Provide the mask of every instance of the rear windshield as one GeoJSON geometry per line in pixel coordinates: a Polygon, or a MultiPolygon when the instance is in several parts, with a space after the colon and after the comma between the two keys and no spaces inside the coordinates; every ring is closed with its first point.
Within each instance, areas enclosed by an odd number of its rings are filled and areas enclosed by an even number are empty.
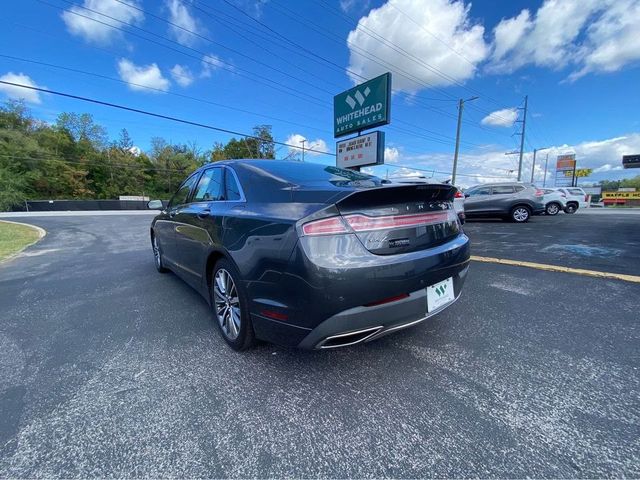
{"type": "Polygon", "coordinates": [[[310,163],[290,162],[281,162],[275,161],[260,165],[260,167],[276,176],[281,178],[291,183],[298,184],[315,183],[327,181],[337,185],[352,185],[360,183],[371,183],[380,184],[383,182],[377,177],[351,170],[343,169],[336,167],[310,163]]]}
{"type": "Polygon", "coordinates": [[[571,194],[576,195],[584,195],[584,192],[581,190],[583,189],[573,188],[569,188],[568,190],[571,194]]]}

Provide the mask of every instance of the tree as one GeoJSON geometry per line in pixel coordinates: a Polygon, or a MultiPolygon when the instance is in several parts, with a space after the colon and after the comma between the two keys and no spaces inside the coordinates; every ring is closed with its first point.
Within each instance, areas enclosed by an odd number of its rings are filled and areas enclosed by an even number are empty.
{"type": "Polygon", "coordinates": [[[58,128],[67,131],[72,136],[75,141],[79,143],[83,141],[88,142],[96,149],[103,147],[107,142],[107,132],[104,127],[95,123],[92,116],[87,113],[80,114],[74,113],[62,113],[58,116],[56,124],[58,128]]]}
{"type": "Polygon", "coordinates": [[[216,161],[228,159],[254,159],[258,158],[269,159],[275,158],[274,140],[271,131],[271,126],[267,125],[260,125],[253,128],[253,137],[244,137],[240,139],[232,138],[228,141],[226,145],[221,143],[215,143],[210,153],[211,161],[216,161]]]}

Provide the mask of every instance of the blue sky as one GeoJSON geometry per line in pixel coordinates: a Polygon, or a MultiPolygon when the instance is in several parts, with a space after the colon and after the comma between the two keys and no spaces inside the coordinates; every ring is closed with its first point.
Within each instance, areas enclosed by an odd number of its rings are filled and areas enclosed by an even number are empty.
{"type": "MultiPolygon", "coordinates": [[[[457,98],[481,97],[465,106],[460,161],[461,185],[513,177],[518,157],[503,154],[518,147],[518,118],[524,95],[529,96],[525,166],[530,176],[532,148],[551,147],[538,158],[550,156],[548,176],[553,176],[553,161],[558,153],[576,152],[579,166],[597,170],[588,181],[634,175],[638,170],[620,170],[622,154],[640,153],[640,39],[635,30],[640,21],[639,0],[564,0],[539,2],[466,2],[447,0],[305,0],[298,2],[283,0],[42,0],[26,0],[4,4],[0,44],[0,79],[76,94],[248,133],[255,124],[271,124],[277,140],[298,144],[303,138],[317,149],[334,151],[331,109],[332,95],[385,71],[393,71],[392,123],[386,131],[388,166],[373,171],[394,176],[416,174],[415,168],[435,171],[434,178],[445,179],[451,167],[457,98]],[[33,61],[84,71],[94,76],[38,64],[33,61]]],[[[89,112],[115,136],[125,126],[139,147],[148,149],[151,137],[160,136],[174,142],[196,142],[203,150],[230,137],[224,134],[61,98],[0,85],[0,99],[24,97],[37,116],[50,122],[61,111],[89,112]]],[[[330,164],[336,160],[328,155],[309,155],[306,159],[330,164]]],[[[538,163],[535,179],[541,181],[545,171],[538,163]]],[[[290,154],[288,147],[278,149],[279,158],[290,154]]]]}

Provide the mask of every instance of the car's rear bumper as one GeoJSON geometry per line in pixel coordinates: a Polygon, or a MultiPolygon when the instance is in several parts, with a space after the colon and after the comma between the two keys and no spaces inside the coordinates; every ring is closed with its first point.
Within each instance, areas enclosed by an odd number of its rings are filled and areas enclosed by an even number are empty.
{"type": "Polygon", "coordinates": [[[409,297],[386,304],[374,306],[360,306],[339,313],[327,319],[315,328],[299,343],[298,347],[306,349],[328,349],[348,346],[370,341],[393,332],[416,325],[447,308],[459,298],[468,270],[468,265],[463,270],[453,277],[455,299],[451,302],[430,312],[427,309],[427,296],[426,289],[421,289],[409,294],[409,297]]]}
{"type": "Polygon", "coordinates": [[[348,235],[308,239],[302,239],[289,263],[289,267],[281,276],[277,283],[254,283],[250,285],[251,309],[255,332],[258,338],[283,345],[316,348],[328,337],[370,328],[375,337],[401,326],[419,321],[437,312],[427,312],[426,287],[452,277],[455,297],[460,296],[470,259],[469,238],[461,233],[447,242],[424,250],[395,255],[375,255],[365,249],[355,236],[348,235]],[[386,304],[380,302],[398,296],[406,297],[386,304]],[[274,312],[282,318],[266,318],[264,311],[273,316],[274,312]],[[346,254],[340,255],[334,254],[341,249],[346,254]]]}

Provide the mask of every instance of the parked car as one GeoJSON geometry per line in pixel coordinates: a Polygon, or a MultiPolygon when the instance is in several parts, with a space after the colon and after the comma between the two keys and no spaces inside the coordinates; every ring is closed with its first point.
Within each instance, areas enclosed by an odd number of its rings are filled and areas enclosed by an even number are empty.
{"type": "Polygon", "coordinates": [[[560,211],[564,211],[566,207],[566,196],[564,193],[548,188],[543,188],[545,208],[545,213],[548,215],[553,216],[557,215],[560,211]]]}
{"type": "Polygon", "coordinates": [[[545,211],[545,205],[543,201],[543,192],[532,185],[519,183],[494,183],[474,186],[464,192],[465,200],[465,214],[467,218],[490,217],[497,217],[507,219],[519,223],[527,222],[531,216],[540,214],[545,211]]]}
{"type": "Polygon", "coordinates": [[[553,189],[566,195],[566,201],[565,212],[570,214],[574,213],[579,209],[589,208],[589,198],[582,188],[576,187],[558,187],[553,189]]]}
{"type": "MultiPolygon", "coordinates": [[[[205,165],[187,178],[165,208],[152,221],[150,233],[156,268],[161,272],[171,269],[208,300],[223,338],[234,350],[248,349],[256,338],[280,344],[312,349],[335,348],[372,340],[386,334],[417,324],[448,307],[460,296],[470,262],[469,243],[453,207],[455,188],[448,185],[394,184],[354,171],[316,164],[270,160],[235,160],[205,165]]],[[[161,201],[149,201],[149,208],[162,208],[161,201]]]]}
{"type": "MultiPolygon", "coordinates": [[[[460,188],[456,187],[453,204],[456,212],[461,223],[464,224],[466,218],[465,214],[464,199],[464,194],[460,188]]],[[[407,184],[414,184],[423,183],[432,184],[438,182],[433,182],[429,179],[424,177],[403,177],[399,178],[391,179],[393,182],[407,184]]]]}

